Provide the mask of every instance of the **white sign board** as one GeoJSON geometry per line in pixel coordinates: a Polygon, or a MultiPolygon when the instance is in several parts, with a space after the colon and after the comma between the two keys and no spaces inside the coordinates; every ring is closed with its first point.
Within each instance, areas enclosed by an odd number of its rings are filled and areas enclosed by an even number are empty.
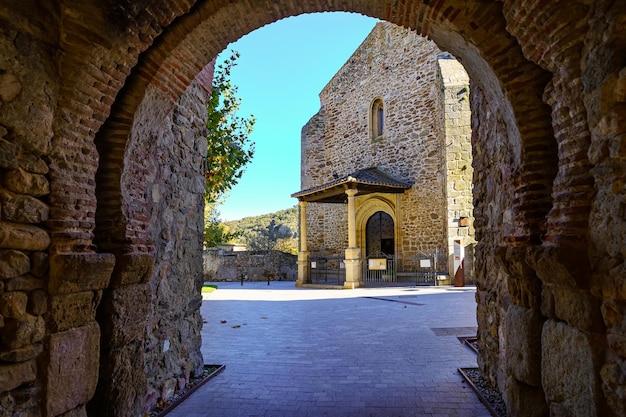
{"type": "Polygon", "coordinates": [[[420,267],[423,268],[430,268],[431,266],[431,260],[429,259],[421,259],[420,262],[420,267]]]}
{"type": "Polygon", "coordinates": [[[371,270],[386,270],[387,260],[386,258],[371,258],[373,259],[369,259],[368,265],[368,269],[371,270]]]}
{"type": "Polygon", "coordinates": [[[456,272],[462,264],[464,256],[464,248],[461,244],[461,240],[455,240],[454,243],[454,270],[456,274],[456,272]]]}

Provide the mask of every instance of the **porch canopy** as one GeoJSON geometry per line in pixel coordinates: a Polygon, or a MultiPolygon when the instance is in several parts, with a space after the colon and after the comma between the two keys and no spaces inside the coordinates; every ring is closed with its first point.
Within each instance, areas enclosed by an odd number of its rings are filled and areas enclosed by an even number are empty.
{"type": "Polygon", "coordinates": [[[362,169],[342,177],[339,177],[330,182],[294,193],[291,196],[301,201],[321,203],[347,203],[347,197],[346,190],[351,189],[357,190],[356,195],[362,195],[374,193],[402,193],[413,185],[411,182],[402,181],[395,178],[375,167],[362,169]]]}

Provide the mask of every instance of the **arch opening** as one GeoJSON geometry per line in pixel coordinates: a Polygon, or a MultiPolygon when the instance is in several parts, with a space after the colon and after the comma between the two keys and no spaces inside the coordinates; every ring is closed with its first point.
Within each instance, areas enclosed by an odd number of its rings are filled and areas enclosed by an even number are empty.
{"type": "MultiPolygon", "coordinates": [[[[165,90],[153,82],[145,86],[145,92],[143,98],[136,104],[135,99],[137,91],[132,91],[134,86],[142,84],[131,82],[129,91],[119,99],[120,107],[119,111],[127,111],[126,106],[134,107],[135,118],[132,125],[125,127],[120,125],[128,122],[118,123],[114,115],[109,119],[111,124],[104,127],[99,134],[99,143],[107,143],[115,135],[119,135],[120,131],[128,130],[128,137],[133,139],[127,143],[125,159],[130,160],[130,164],[126,166],[125,173],[121,175],[120,182],[124,181],[124,176],[133,173],[138,173],[140,178],[144,176],[142,182],[148,185],[146,189],[158,189],[161,179],[151,177],[156,171],[143,171],[136,166],[143,164],[146,149],[141,145],[145,137],[158,137],[161,126],[150,124],[148,119],[142,120],[143,115],[151,119],[155,111],[163,111],[165,116],[171,110],[176,108],[176,102],[172,103],[176,94],[170,89],[165,90]]],[[[493,91],[494,81],[497,77],[485,62],[484,58],[480,57],[481,65],[486,66],[490,70],[485,72],[481,71],[476,84],[479,89],[481,85],[488,86],[485,91],[488,96],[496,102],[502,104],[503,111],[498,116],[507,133],[503,135],[510,142],[507,151],[512,155],[510,163],[512,167],[519,167],[521,158],[523,160],[520,133],[516,131],[517,124],[513,116],[514,112],[508,99],[499,87],[493,91]]],[[[167,248],[166,240],[159,242],[148,234],[136,234],[137,230],[148,230],[152,227],[147,224],[134,224],[138,218],[134,213],[126,217],[127,221],[125,229],[117,229],[122,235],[118,236],[123,243],[118,247],[122,253],[135,253],[139,251],[149,252],[151,247],[155,244],[158,257],[160,248],[167,248]]],[[[375,133],[372,129],[372,134],[376,133],[378,137],[384,132],[384,115],[386,107],[382,103],[382,98],[378,106],[376,100],[372,108],[372,127],[377,128],[375,133]]],[[[470,48],[464,49],[470,42],[465,39],[457,39],[450,43],[454,46],[457,40],[456,49],[461,56],[470,54],[474,60],[480,55],[480,51],[470,48]]],[[[139,207],[144,206],[141,211],[150,210],[151,203],[147,197],[149,194],[139,193],[127,197],[127,201],[133,201],[134,211],[138,206],[134,205],[139,201],[139,207]]],[[[168,60],[173,58],[166,58],[152,78],[166,81],[174,75],[169,73],[168,60]]],[[[139,61],[147,63],[156,52],[151,50],[147,52],[145,58],[139,61]]],[[[208,29],[203,21],[195,28],[202,34],[208,29]]],[[[128,210],[123,198],[119,203],[123,212],[128,210]]],[[[139,71],[132,75],[140,79],[146,75],[139,71]]],[[[113,223],[105,218],[111,216],[102,216],[102,223],[113,223]]],[[[168,39],[169,33],[163,34],[164,41],[168,39]]],[[[158,151],[154,150],[148,152],[155,156],[158,151]]],[[[213,56],[213,53],[207,53],[205,58],[213,56]]],[[[153,272],[153,276],[158,276],[159,270],[153,272]]],[[[108,145],[104,144],[101,149],[106,150],[108,145]]],[[[107,236],[109,232],[98,235],[107,236]]],[[[445,39],[454,39],[453,35],[445,39]]],[[[177,25],[184,25],[181,20],[177,25]]],[[[159,194],[152,193],[152,198],[159,194]]],[[[120,222],[115,225],[120,227],[120,222]]],[[[434,30],[432,34],[438,34],[434,30]]],[[[534,231],[535,235],[540,232],[534,231]]]]}

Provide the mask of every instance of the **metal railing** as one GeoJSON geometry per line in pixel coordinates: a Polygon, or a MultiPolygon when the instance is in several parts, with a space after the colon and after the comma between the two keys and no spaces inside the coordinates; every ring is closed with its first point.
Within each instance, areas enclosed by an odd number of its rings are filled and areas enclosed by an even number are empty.
{"type": "Polygon", "coordinates": [[[310,256],[309,269],[309,275],[312,284],[324,284],[343,285],[345,281],[346,275],[344,259],[344,255],[329,255],[313,254],[310,256]]]}
{"type": "Polygon", "coordinates": [[[397,282],[397,275],[396,260],[395,256],[386,254],[381,252],[378,252],[368,255],[365,261],[362,265],[363,268],[362,273],[363,281],[367,283],[378,282],[376,283],[397,282]]]}
{"type": "MultiPolygon", "coordinates": [[[[445,252],[434,250],[429,252],[422,252],[418,255],[406,258],[401,258],[379,252],[368,255],[362,262],[362,279],[365,284],[378,284],[382,285],[396,283],[400,284],[434,286],[439,285],[438,276],[448,276],[447,267],[447,256],[445,252]]],[[[314,253],[310,255],[309,270],[310,284],[344,285],[346,278],[346,272],[343,254],[324,254],[314,253]]]]}

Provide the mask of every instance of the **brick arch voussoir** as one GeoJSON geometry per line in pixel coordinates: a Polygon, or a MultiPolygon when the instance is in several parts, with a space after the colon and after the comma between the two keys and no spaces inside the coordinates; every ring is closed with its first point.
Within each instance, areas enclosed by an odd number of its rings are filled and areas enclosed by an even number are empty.
{"type": "Polygon", "coordinates": [[[550,116],[544,119],[551,121],[558,150],[552,189],[552,206],[547,216],[545,233],[542,237],[544,248],[537,248],[530,253],[529,260],[544,282],[581,288],[589,287],[589,250],[588,237],[592,203],[595,193],[591,162],[588,155],[591,144],[591,134],[588,122],[588,114],[583,99],[584,87],[580,62],[588,29],[588,22],[593,11],[588,2],[576,1],[569,3],[567,13],[562,13],[562,6],[556,2],[523,2],[516,0],[505,0],[503,8],[509,31],[520,40],[524,54],[528,59],[553,74],[543,91],[543,101],[550,106],[550,116]],[[557,274],[553,272],[554,265],[560,265],[569,273],[557,274]]]}
{"type": "Polygon", "coordinates": [[[50,195],[51,215],[49,222],[52,240],[51,253],[78,252],[90,252],[95,249],[92,242],[95,223],[96,193],[93,179],[100,163],[94,142],[95,135],[109,116],[117,95],[137,61],[139,54],[148,48],[154,39],[175,17],[188,12],[192,2],[186,0],[164,1],[146,3],[132,2],[114,4],[93,1],[65,3],[59,7],[59,73],[61,81],[58,104],[59,117],[55,118],[53,126],[55,133],[50,160],[51,191],[50,195]],[[76,205],[92,208],[87,210],[76,211],[76,205]],[[67,190],[72,190],[73,198],[66,198],[67,190]]]}
{"type": "Polygon", "coordinates": [[[591,166],[587,155],[591,142],[587,111],[582,99],[584,92],[580,62],[592,8],[588,2],[578,0],[567,4],[567,13],[562,12],[562,5],[557,2],[523,2],[516,0],[506,0],[503,8],[509,30],[519,39],[526,57],[555,75],[546,86],[542,98],[550,107],[552,124],[559,152],[556,163],[557,171],[553,188],[553,206],[548,216],[547,229],[544,239],[547,245],[556,246],[580,247],[585,251],[590,210],[594,194],[591,166]]]}

